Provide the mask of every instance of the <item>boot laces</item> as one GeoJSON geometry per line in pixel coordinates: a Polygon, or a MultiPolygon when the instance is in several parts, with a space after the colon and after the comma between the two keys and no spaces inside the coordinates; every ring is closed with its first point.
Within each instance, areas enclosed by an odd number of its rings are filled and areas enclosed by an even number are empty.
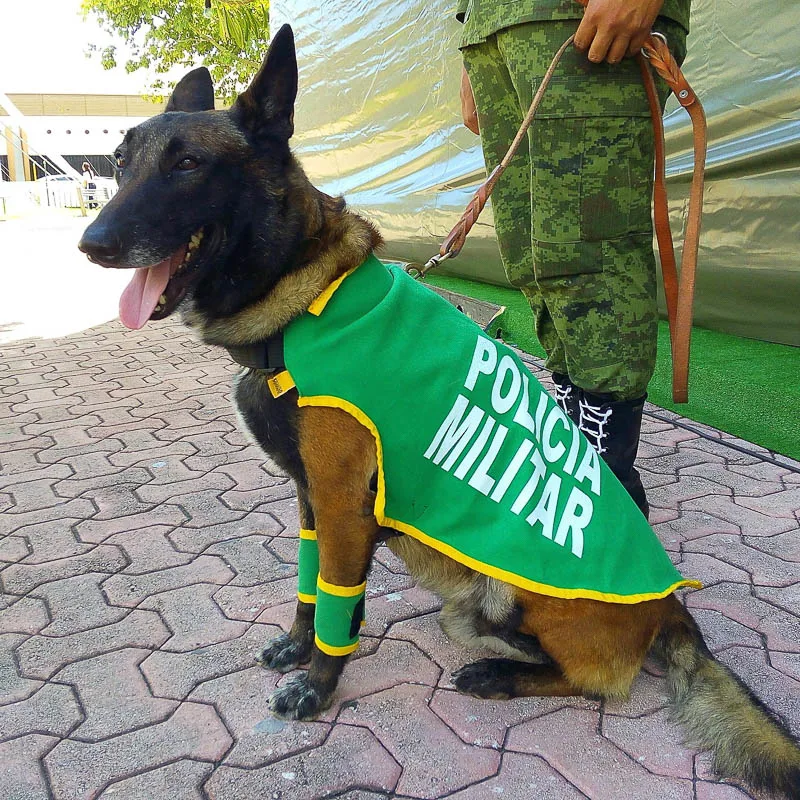
{"type": "Polygon", "coordinates": [[[595,450],[601,455],[608,451],[603,446],[603,440],[609,435],[605,427],[608,423],[613,409],[609,406],[594,406],[584,398],[579,398],[579,405],[580,416],[579,423],[579,428],[589,440],[595,450]]]}
{"type": "Polygon", "coordinates": [[[560,384],[554,381],[555,399],[558,404],[564,412],[568,412],[568,402],[572,396],[573,386],[569,384],[560,384]]]}

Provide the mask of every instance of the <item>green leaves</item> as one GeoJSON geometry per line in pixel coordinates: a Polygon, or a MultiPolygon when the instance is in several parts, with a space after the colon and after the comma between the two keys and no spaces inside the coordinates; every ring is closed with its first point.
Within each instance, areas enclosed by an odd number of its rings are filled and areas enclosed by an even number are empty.
{"type": "MultiPolygon", "coordinates": [[[[209,69],[215,84],[217,97],[230,101],[246,85],[259,66],[269,41],[269,0],[212,0],[211,14],[205,14],[205,0],[83,0],[82,7],[85,16],[96,18],[102,30],[119,35],[125,42],[131,54],[124,65],[127,72],[150,67],[162,75],[178,65],[190,68],[203,64],[209,69]]],[[[111,47],[101,51],[101,63],[106,70],[116,66],[119,54],[111,47]]],[[[155,99],[161,99],[165,81],[156,78],[150,81],[149,88],[155,99]]]]}

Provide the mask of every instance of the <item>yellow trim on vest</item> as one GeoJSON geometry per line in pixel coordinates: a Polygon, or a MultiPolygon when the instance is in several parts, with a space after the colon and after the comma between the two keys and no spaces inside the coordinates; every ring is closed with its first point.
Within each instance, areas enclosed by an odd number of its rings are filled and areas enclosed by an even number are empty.
{"type": "Polygon", "coordinates": [[[318,648],[327,655],[336,656],[345,656],[352,653],[360,646],[358,641],[351,645],[343,646],[340,647],[329,645],[321,641],[318,636],[315,635],[315,643],[318,648]]]}
{"type": "Polygon", "coordinates": [[[330,595],[342,597],[356,597],[365,592],[366,588],[366,581],[357,586],[342,586],[326,582],[321,576],[318,576],[317,582],[318,588],[330,595]]]}
{"type": "Polygon", "coordinates": [[[316,604],[317,600],[316,595],[302,593],[298,591],[297,596],[299,600],[305,603],[312,604],[316,604]]]}
{"type": "Polygon", "coordinates": [[[312,530],[300,528],[299,533],[299,538],[308,540],[317,541],[317,535],[315,530],[312,530]]]}
{"type": "Polygon", "coordinates": [[[687,587],[699,589],[703,587],[701,582],[690,579],[680,580],[661,592],[630,595],[622,595],[585,589],[565,589],[536,582],[484,563],[470,557],[410,525],[385,516],[385,483],[383,449],[380,435],[374,423],[361,409],[345,400],[331,396],[300,397],[299,406],[317,406],[338,408],[348,413],[368,429],[375,439],[378,475],[378,486],[374,508],[374,515],[379,525],[395,529],[446,555],[456,561],[481,573],[534,593],[565,599],[589,599],[620,604],[634,604],[649,600],[660,599],[669,595],[678,588],[687,587]]]}
{"type": "Polygon", "coordinates": [[[274,398],[278,398],[295,387],[295,383],[287,369],[277,374],[266,379],[269,390],[274,398]]]}
{"type": "Polygon", "coordinates": [[[355,268],[348,271],[332,282],[308,307],[308,312],[315,316],[319,316],[324,310],[328,302],[344,280],[354,271],[355,268]]]}

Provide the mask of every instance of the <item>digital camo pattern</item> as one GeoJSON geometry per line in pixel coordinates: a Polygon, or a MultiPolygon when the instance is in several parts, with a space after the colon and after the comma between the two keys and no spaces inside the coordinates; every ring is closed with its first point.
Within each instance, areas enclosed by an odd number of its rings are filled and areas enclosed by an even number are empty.
{"type": "MultiPolygon", "coordinates": [[[[461,42],[462,47],[483,41],[492,34],[504,28],[535,21],[578,20],[583,16],[583,6],[576,0],[504,0],[458,0],[456,16],[464,25],[461,42]]],[[[665,0],[659,12],[665,18],[678,24],[685,33],[689,31],[690,0],[665,0]]]]}
{"type": "MultiPolygon", "coordinates": [[[[569,48],[550,84],[529,133],[529,152],[522,147],[492,193],[495,228],[508,279],[523,290],[533,310],[537,334],[548,355],[548,368],[568,375],[575,384],[591,392],[611,394],[617,401],[643,396],[655,365],[657,322],[655,259],[652,244],[651,204],[653,165],[653,136],[646,97],[637,61],[629,59],[616,66],[591,64],[581,53],[569,48]]],[[[555,51],[575,29],[575,22],[550,21],[510,27],[462,51],[476,99],[486,164],[498,164],[512,140],[555,51]]],[[[662,19],[677,57],[682,58],[686,39],[680,28],[662,19]]],[[[663,103],[669,90],[659,81],[663,103]]]]}

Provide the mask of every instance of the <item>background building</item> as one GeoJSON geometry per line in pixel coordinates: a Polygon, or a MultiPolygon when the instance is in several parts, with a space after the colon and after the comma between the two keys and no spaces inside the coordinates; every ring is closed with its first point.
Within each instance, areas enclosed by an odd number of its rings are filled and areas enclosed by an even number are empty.
{"type": "Polygon", "coordinates": [[[16,118],[0,112],[0,125],[5,129],[5,152],[0,157],[0,170],[3,180],[35,180],[47,174],[61,174],[64,170],[50,158],[55,154],[61,155],[79,173],[83,161],[89,161],[100,176],[112,177],[114,173],[112,154],[127,130],[160,110],[161,106],[134,95],[56,94],[11,94],[7,97],[25,119],[21,126],[16,118]],[[28,164],[22,164],[24,177],[19,177],[20,157],[27,154],[28,164]]]}

